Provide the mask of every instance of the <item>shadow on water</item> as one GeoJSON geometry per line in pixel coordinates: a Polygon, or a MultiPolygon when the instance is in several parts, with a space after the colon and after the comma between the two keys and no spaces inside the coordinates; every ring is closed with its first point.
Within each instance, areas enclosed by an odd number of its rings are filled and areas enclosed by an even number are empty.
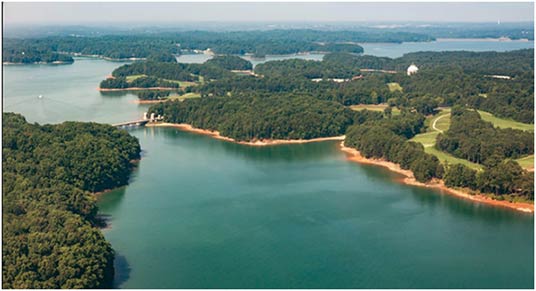
{"type": "Polygon", "coordinates": [[[121,285],[128,281],[132,269],[125,256],[121,255],[116,252],[114,262],[114,269],[115,269],[114,273],[113,288],[121,288],[121,285]]]}
{"type": "Polygon", "coordinates": [[[120,97],[125,96],[129,94],[132,94],[128,91],[99,91],[99,92],[101,96],[112,97],[120,97]]]}
{"type": "Polygon", "coordinates": [[[215,139],[208,136],[182,131],[174,128],[146,128],[147,131],[151,131],[151,135],[162,135],[168,140],[173,141],[178,139],[180,143],[185,143],[185,145],[194,148],[200,148],[204,151],[214,152],[223,151],[227,154],[235,157],[257,161],[292,162],[324,159],[338,153],[333,149],[338,146],[339,141],[331,141],[302,144],[290,144],[260,147],[243,145],[215,139]]]}
{"type": "Polygon", "coordinates": [[[124,198],[126,190],[126,187],[122,187],[103,194],[99,196],[97,204],[99,208],[99,217],[104,218],[108,227],[111,219],[110,219],[108,214],[114,212],[121,204],[121,202],[124,198]]]}
{"type": "Polygon", "coordinates": [[[419,187],[419,186],[406,185],[402,182],[403,176],[381,167],[373,165],[364,165],[351,162],[362,169],[362,173],[374,183],[383,183],[387,182],[400,184],[404,190],[400,195],[410,194],[413,199],[423,207],[429,208],[433,210],[446,210],[453,214],[465,216],[471,219],[477,219],[492,224],[506,221],[519,221],[520,216],[529,220],[533,219],[532,214],[523,213],[518,211],[508,209],[505,212],[505,208],[472,201],[462,198],[453,196],[453,195],[442,190],[419,187]]]}

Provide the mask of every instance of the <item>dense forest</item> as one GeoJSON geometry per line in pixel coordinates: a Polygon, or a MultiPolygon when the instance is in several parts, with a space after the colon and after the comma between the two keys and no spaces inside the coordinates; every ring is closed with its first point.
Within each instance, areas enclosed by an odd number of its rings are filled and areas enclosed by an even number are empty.
{"type": "Polygon", "coordinates": [[[217,67],[219,67],[226,70],[252,70],[253,68],[252,63],[240,57],[236,56],[227,55],[225,56],[216,56],[206,62],[206,65],[213,65],[217,67]]]}
{"type": "Polygon", "coordinates": [[[211,80],[229,78],[236,75],[230,70],[249,70],[253,67],[251,63],[237,56],[218,56],[201,64],[189,64],[168,62],[140,61],[118,67],[112,73],[113,78],[109,78],[101,82],[100,88],[110,88],[121,89],[135,87],[147,88],[154,87],[179,88],[179,83],[174,81],[194,82],[198,82],[202,80],[211,80]],[[128,76],[141,76],[131,81],[126,80],[128,76]]]}
{"type": "Polygon", "coordinates": [[[163,99],[167,98],[170,94],[170,92],[168,91],[138,91],[136,94],[140,100],[156,100],[163,99]]]}
{"type": "Polygon", "coordinates": [[[436,145],[438,149],[450,153],[455,156],[477,163],[492,166],[508,158],[513,159],[534,153],[534,134],[530,132],[507,128],[505,129],[495,128],[491,122],[482,121],[478,112],[471,110],[465,110],[460,107],[453,107],[451,113],[451,122],[449,130],[438,135],[436,145]]]}
{"type": "Polygon", "coordinates": [[[2,61],[5,63],[24,64],[45,63],[73,63],[74,61],[72,57],[68,55],[58,53],[54,51],[49,48],[41,48],[35,47],[31,45],[16,44],[15,42],[9,40],[5,40],[3,44],[3,48],[2,61]]]}
{"type": "Polygon", "coordinates": [[[130,81],[125,78],[121,77],[115,78],[109,78],[100,82],[100,89],[117,89],[140,88],[176,88],[178,89],[180,85],[178,83],[165,80],[150,76],[143,76],[130,81]]]}
{"type": "Polygon", "coordinates": [[[533,49],[499,53],[495,52],[424,52],[407,54],[397,59],[342,53],[327,54],[322,61],[288,60],[266,62],[255,67],[255,72],[264,78],[254,78],[247,76],[234,76],[203,85],[198,91],[203,95],[221,95],[226,93],[253,90],[284,92],[302,91],[310,93],[319,99],[336,101],[344,105],[389,103],[398,107],[413,107],[426,114],[431,113],[430,108],[440,106],[467,105],[490,112],[500,117],[508,118],[527,123],[533,123],[534,113],[532,109],[534,105],[533,81],[534,71],[533,49]],[[419,74],[409,77],[405,75],[406,68],[413,62],[420,67],[419,74]],[[402,90],[390,90],[388,85],[392,83],[398,84],[402,90]],[[361,69],[374,70],[393,70],[398,73],[375,71],[361,71],[361,69]],[[330,82],[329,79],[349,79],[342,83],[330,82]],[[511,79],[493,78],[494,75],[503,75],[511,79]],[[323,78],[322,82],[310,82],[317,78],[323,78]]]}
{"type": "Polygon", "coordinates": [[[190,99],[182,102],[178,101],[170,101],[154,105],[148,110],[165,116],[165,122],[180,123],[188,123],[195,127],[219,131],[221,135],[241,141],[246,141],[266,139],[308,139],[343,135],[346,129],[353,121],[355,113],[339,104],[332,102],[318,100],[307,95],[299,94],[253,94],[246,93],[225,97],[190,99]]]}
{"type": "Polygon", "coordinates": [[[368,158],[381,158],[391,161],[400,165],[402,169],[410,169],[414,174],[416,179],[421,182],[426,182],[434,178],[442,178],[444,170],[439,160],[434,156],[424,152],[424,148],[421,144],[407,141],[408,139],[419,133],[424,128],[424,116],[418,113],[412,113],[408,111],[403,111],[401,115],[386,119],[368,121],[360,125],[355,125],[349,128],[346,133],[345,146],[358,149],[362,155],[368,158]]]}
{"type": "Polygon", "coordinates": [[[97,214],[94,195],[90,193],[113,188],[127,184],[132,167],[132,161],[140,158],[140,147],[136,138],[111,126],[92,123],[67,122],[56,125],[29,124],[20,114],[3,113],[2,147],[3,151],[2,210],[2,264],[2,287],[23,289],[42,288],[94,288],[109,287],[113,276],[114,252],[97,227],[100,223],[97,214]]]}
{"type": "MultiPolygon", "coordinates": [[[[106,80],[101,84],[101,88],[120,88],[137,87],[126,81],[125,77],[135,75],[145,75],[158,78],[161,83],[167,80],[188,81],[200,81],[201,76],[206,82],[198,88],[192,89],[204,96],[222,96],[228,93],[239,92],[279,92],[283,93],[302,92],[309,94],[320,100],[335,101],[344,105],[389,103],[394,106],[413,108],[424,114],[433,113],[433,109],[438,106],[466,105],[493,113],[499,117],[508,118],[527,123],[533,123],[534,87],[533,83],[534,65],[533,49],[506,52],[424,52],[407,54],[397,59],[342,53],[327,54],[322,61],[315,61],[295,59],[266,62],[255,67],[255,72],[260,77],[246,76],[238,76],[229,70],[248,70],[252,64],[236,56],[219,56],[202,64],[188,64],[147,61],[121,66],[111,73],[117,80],[106,80]],[[410,77],[406,76],[405,70],[412,62],[419,66],[419,73],[410,77]],[[398,84],[402,90],[391,90],[388,84],[398,84]],[[507,76],[509,79],[494,78],[495,75],[507,76]],[[388,70],[388,72],[369,70],[388,70]]],[[[160,84],[159,87],[174,87],[169,84],[160,84]]],[[[156,87],[157,82],[152,80],[151,86],[156,87]]],[[[137,82],[151,81],[142,79],[137,82]]]]}
{"type": "Polygon", "coordinates": [[[278,76],[282,77],[286,76],[299,77],[297,76],[304,77],[308,79],[325,78],[348,79],[360,75],[360,67],[353,66],[344,61],[338,62],[333,61],[328,57],[326,60],[320,61],[293,59],[277,61],[272,61],[257,65],[255,68],[255,73],[265,76],[278,76]]]}

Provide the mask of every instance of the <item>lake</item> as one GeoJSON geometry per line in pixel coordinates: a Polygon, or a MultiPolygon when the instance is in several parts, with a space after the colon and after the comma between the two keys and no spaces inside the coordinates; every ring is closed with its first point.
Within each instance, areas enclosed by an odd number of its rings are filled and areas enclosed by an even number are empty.
{"type": "Polygon", "coordinates": [[[419,51],[456,51],[460,50],[473,51],[506,51],[530,48],[534,48],[534,41],[487,41],[480,39],[465,40],[461,39],[453,40],[440,40],[437,41],[421,43],[422,42],[407,42],[399,44],[389,43],[364,43],[360,44],[364,49],[364,54],[385,57],[395,58],[403,56],[404,54],[419,51]]]}
{"type": "MultiPolygon", "coordinates": [[[[109,217],[111,226],[103,232],[116,251],[116,287],[124,288],[532,288],[534,284],[534,221],[532,215],[475,203],[427,189],[404,185],[396,181],[401,177],[382,168],[349,162],[334,142],[274,146],[261,148],[239,145],[169,128],[137,128],[129,131],[141,141],[143,157],[128,186],[103,195],[99,200],[100,213],[109,217]]],[[[96,90],[99,82],[120,64],[97,59],[77,58],[74,64],[57,66],[38,65],[22,66],[4,66],[4,111],[22,112],[30,122],[55,123],[67,120],[118,122],[138,118],[148,106],[132,103],[137,98],[131,94],[102,94],[96,90]]]]}
{"type": "MultiPolygon", "coordinates": [[[[506,51],[530,48],[534,48],[534,41],[488,41],[480,39],[462,40],[463,39],[449,40],[441,40],[430,42],[416,42],[394,43],[359,43],[364,49],[364,55],[371,55],[383,57],[397,58],[403,56],[404,54],[419,51],[454,51],[458,50],[477,51],[506,51]]],[[[253,58],[250,56],[243,56],[243,58],[251,62],[255,66],[260,63],[273,60],[279,60],[295,58],[309,60],[322,60],[324,54],[300,54],[296,55],[268,56],[264,58],[253,58]]],[[[212,58],[212,55],[202,54],[187,54],[177,57],[177,61],[185,63],[202,63],[212,58]]]]}

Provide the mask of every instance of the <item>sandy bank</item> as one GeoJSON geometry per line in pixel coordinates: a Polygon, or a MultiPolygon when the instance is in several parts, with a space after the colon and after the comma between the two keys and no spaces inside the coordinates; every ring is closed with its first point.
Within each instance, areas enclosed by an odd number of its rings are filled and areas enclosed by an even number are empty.
{"type": "Polygon", "coordinates": [[[180,88],[162,87],[153,87],[143,88],[139,87],[119,88],[100,88],[100,87],[96,89],[99,91],[105,92],[118,91],[134,91],[153,90],[160,90],[164,91],[171,90],[177,90],[180,88]]]}
{"type": "Polygon", "coordinates": [[[404,184],[435,189],[439,190],[441,192],[450,194],[462,198],[485,204],[508,208],[529,213],[534,213],[534,204],[527,203],[503,201],[495,200],[483,195],[478,194],[474,195],[462,189],[456,189],[450,188],[445,185],[443,180],[435,179],[430,182],[424,183],[417,181],[414,176],[412,171],[402,169],[399,164],[380,159],[371,159],[363,157],[355,148],[344,147],[344,140],[341,144],[341,150],[346,153],[349,160],[364,164],[378,165],[405,176],[405,178],[401,180],[404,184]]]}
{"type": "Polygon", "coordinates": [[[240,141],[227,137],[223,136],[217,131],[206,130],[202,129],[196,128],[188,124],[161,123],[157,123],[153,124],[148,124],[145,126],[154,127],[174,127],[186,131],[210,136],[214,138],[227,141],[245,145],[254,146],[267,146],[285,144],[300,144],[305,143],[326,141],[335,140],[341,141],[344,140],[345,136],[340,136],[320,138],[308,139],[294,139],[290,140],[278,139],[269,139],[250,141],[251,142],[240,141]]]}

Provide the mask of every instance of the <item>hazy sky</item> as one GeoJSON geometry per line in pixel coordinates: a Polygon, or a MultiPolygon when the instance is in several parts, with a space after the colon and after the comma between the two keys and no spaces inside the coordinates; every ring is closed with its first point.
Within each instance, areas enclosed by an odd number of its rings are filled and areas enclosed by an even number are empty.
{"type": "Polygon", "coordinates": [[[534,15],[533,3],[393,3],[183,3],[47,3],[4,3],[4,20],[6,24],[87,24],[103,22],[127,22],[150,23],[208,21],[222,22],[231,21],[252,21],[273,22],[296,21],[375,21],[472,22],[484,22],[501,20],[502,22],[525,21],[533,21],[534,15]]]}

